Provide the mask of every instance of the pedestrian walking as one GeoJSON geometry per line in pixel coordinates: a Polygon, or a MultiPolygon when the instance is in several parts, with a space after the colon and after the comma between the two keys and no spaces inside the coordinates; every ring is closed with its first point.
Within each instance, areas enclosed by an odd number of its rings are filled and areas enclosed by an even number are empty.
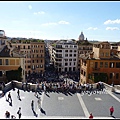
{"type": "Polygon", "coordinates": [[[46,84],[44,84],[44,88],[43,86],[44,89],[45,94],[46,92],[46,84]]]}
{"type": "Polygon", "coordinates": [[[38,108],[41,109],[41,98],[39,96],[37,103],[38,101],[38,108]]]}
{"type": "Polygon", "coordinates": [[[18,96],[17,96],[19,100],[20,98],[20,92],[18,88],[17,92],[18,96]]]}
{"type": "Polygon", "coordinates": [[[114,111],[114,107],[112,105],[109,110],[110,110],[110,116],[112,116],[114,111]]]}
{"type": "Polygon", "coordinates": [[[12,103],[11,93],[9,91],[8,98],[7,100],[9,101],[9,99],[10,99],[12,103]]]}
{"type": "Polygon", "coordinates": [[[34,111],[34,100],[32,100],[31,105],[32,110],[34,111]]]}
{"type": "Polygon", "coordinates": [[[93,116],[91,112],[89,118],[89,119],[93,119],[93,116]]]}
{"type": "Polygon", "coordinates": [[[20,106],[18,111],[17,112],[19,120],[21,117],[21,108],[20,106]]]}

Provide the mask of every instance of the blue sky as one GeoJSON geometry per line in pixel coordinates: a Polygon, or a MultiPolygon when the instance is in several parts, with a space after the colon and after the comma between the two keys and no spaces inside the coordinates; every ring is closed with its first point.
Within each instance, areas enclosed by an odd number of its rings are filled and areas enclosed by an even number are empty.
{"type": "Polygon", "coordinates": [[[67,2],[61,1],[55,1],[57,2],[51,1],[21,1],[17,2],[11,1],[10,2],[6,1],[1,1],[0,4],[0,28],[1,30],[5,30],[6,36],[11,37],[20,37],[44,39],[52,40],[69,39],[74,39],[78,40],[78,38],[82,31],[85,37],[85,39],[91,40],[106,41],[116,41],[116,42],[120,41],[120,2],[118,1],[114,1],[110,2],[110,1],[105,2],[101,1],[102,2],[95,1],[97,2],[91,1],[65,1],[67,2]]]}

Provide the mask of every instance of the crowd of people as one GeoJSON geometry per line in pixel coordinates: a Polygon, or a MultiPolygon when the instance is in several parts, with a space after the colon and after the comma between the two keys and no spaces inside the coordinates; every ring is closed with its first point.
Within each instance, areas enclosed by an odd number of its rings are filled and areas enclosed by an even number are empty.
{"type": "MultiPolygon", "coordinates": [[[[78,79],[79,77],[79,73],[77,72],[59,72],[59,73],[55,71],[46,71],[43,73],[37,73],[33,72],[33,73],[28,75],[26,78],[26,83],[22,83],[24,84],[22,85],[27,87],[25,88],[31,90],[30,89],[29,83],[36,84],[36,88],[35,91],[38,90],[44,90],[50,92],[50,91],[63,92],[77,92],[81,93],[83,91],[88,91],[93,92],[95,90],[103,91],[104,90],[104,86],[102,82],[101,81],[95,84],[90,84],[88,83],[84,84],[80,84],[78,79]]],[[[23,87],[24,90],[25,87],[23,87]]]]}
{"type": "Polygon", "coordinates": [[[67,78],[72,79],[77,82],[80,80],[78,80],[79,78],[79,73],[77,72],[58,72],[54,70],[50,70],[52,71],[46,71],[43,73],[38,73],[34,72],[30,74],[26,75],[26,80],[28,83],[32,83],[35,84],[36,83],[45,81],[50,82],[59,82],[64,81],[64,78],[67,78]],[[64,77],[59,77],[62,76],[64,77]]]}

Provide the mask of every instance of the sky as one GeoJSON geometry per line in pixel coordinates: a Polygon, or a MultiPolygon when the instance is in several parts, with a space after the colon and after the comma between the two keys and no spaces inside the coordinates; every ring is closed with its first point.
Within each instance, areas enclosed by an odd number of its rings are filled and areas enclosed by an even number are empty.
{"type": "Polygon", "coordinates": [[[80,34],[83,32],[85,39],[90,40],[106,41],[115,42],[119,42],[120,40],[120,2],[118,1],[64,1],[13,1],[0,1],[0,30],[4,30],[7,37],[15,37],[32,38],[43,39],[52,40],[69,39],[73,39],[78,40],[80,34]]]}

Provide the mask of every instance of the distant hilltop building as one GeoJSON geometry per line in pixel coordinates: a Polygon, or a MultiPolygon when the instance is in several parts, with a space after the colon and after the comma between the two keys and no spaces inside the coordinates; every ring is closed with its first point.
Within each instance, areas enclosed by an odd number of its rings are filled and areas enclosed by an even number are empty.
{"type": "Polygon", "coordinates": [[[84,39],[84,35],[82,31],[81,34],[79,36],[79,41],[83,41],[84,39]]]}

